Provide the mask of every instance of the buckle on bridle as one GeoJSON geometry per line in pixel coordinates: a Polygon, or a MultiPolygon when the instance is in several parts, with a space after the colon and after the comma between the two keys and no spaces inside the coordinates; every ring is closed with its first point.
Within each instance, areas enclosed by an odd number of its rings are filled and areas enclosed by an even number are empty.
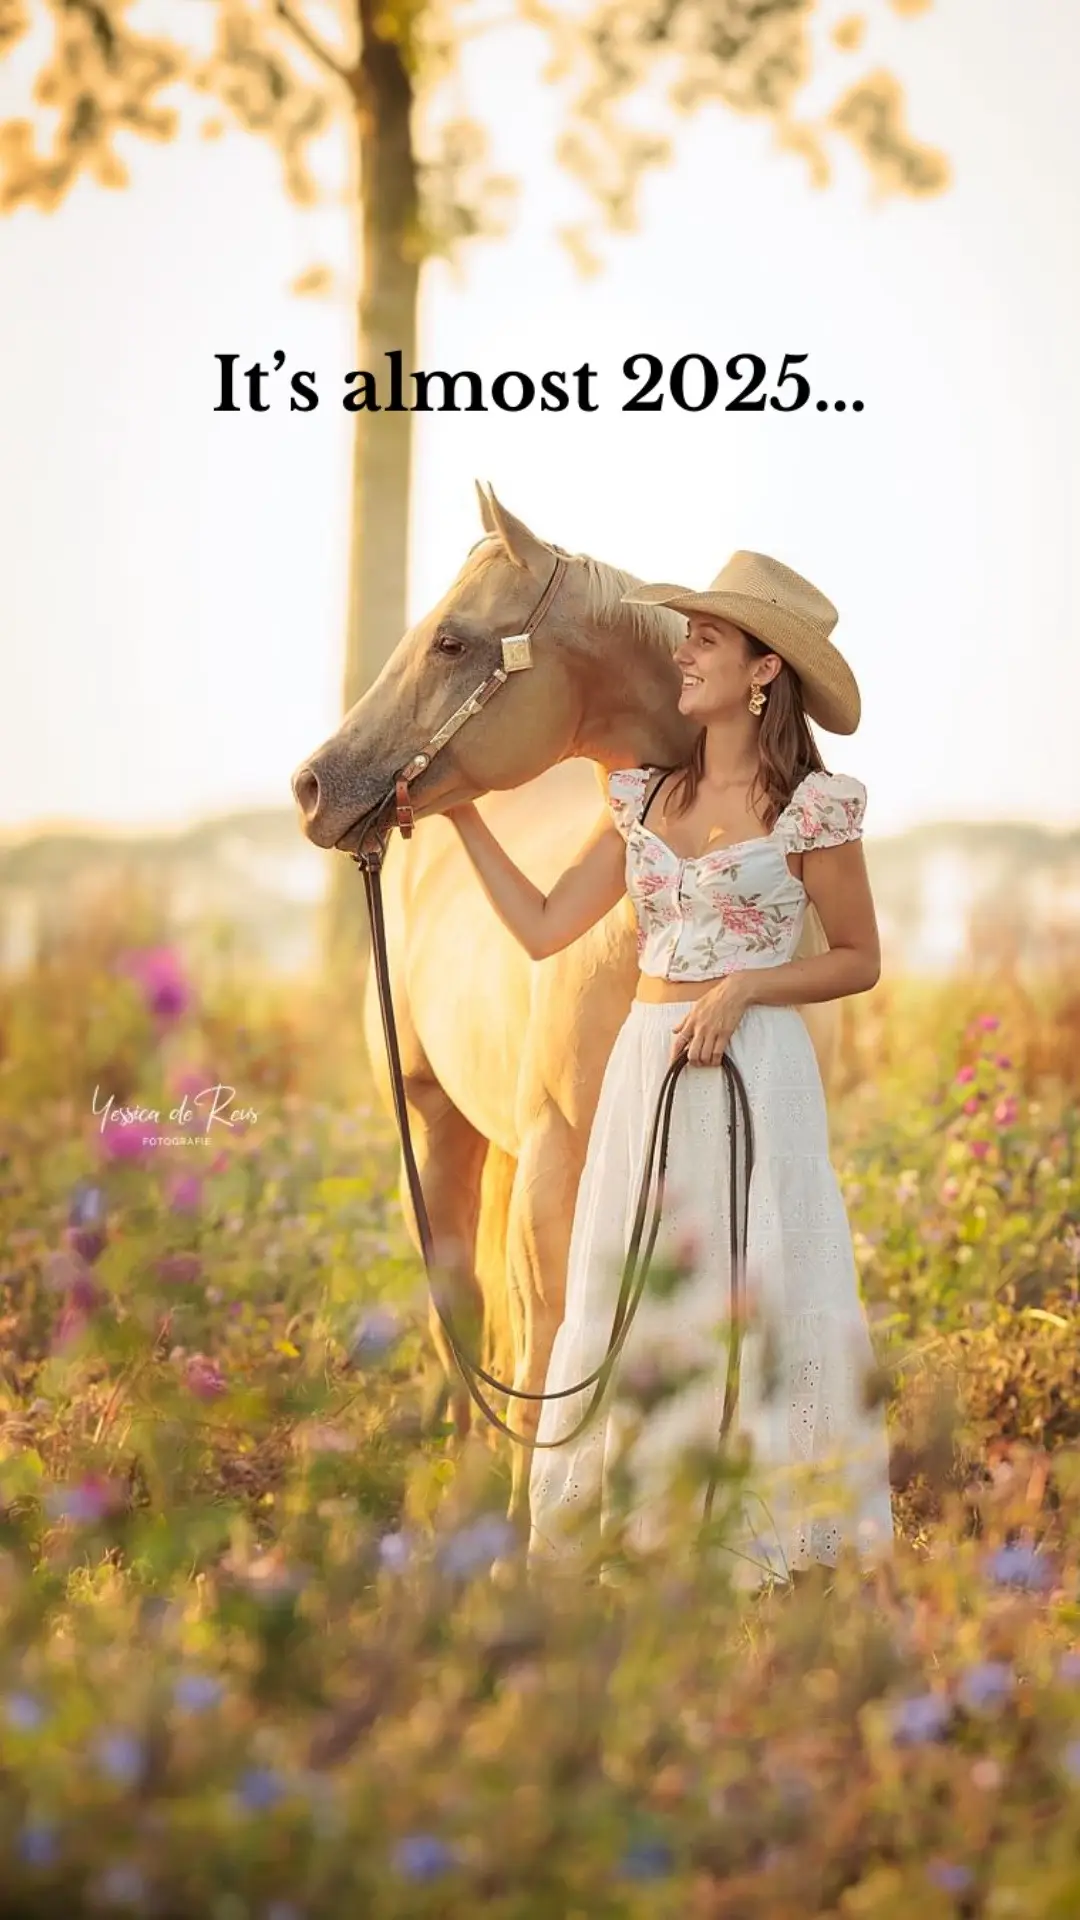
{"type": "Polygon", "coordinates": [[[523,632],[519,634],[504,637],[501,643],[503,668],[509,673],[531,668],[533,664],[530,633],[523,632]]]}

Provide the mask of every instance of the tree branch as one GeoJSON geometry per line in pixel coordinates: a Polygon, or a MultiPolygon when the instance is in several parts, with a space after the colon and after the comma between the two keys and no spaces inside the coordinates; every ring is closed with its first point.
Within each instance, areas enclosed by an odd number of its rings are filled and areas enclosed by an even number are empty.
{"type": "Polygon", "coordinates": [[[355,76],[353,71],[342,64],[316,37],[301,18],[293,12],[288,0],[275,0],[275,11],[288,26],[308,53],[322,66],[348,85],[353,85],[355,76]]]}

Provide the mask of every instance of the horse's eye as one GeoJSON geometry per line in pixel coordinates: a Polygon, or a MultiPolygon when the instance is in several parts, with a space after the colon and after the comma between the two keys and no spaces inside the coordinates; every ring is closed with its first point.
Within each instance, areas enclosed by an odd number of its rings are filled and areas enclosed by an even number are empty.
{"type": "Polygon", "coordinates": [[[445,655],[453,657],[461,656],[465,651],[465,643],[460,639],[450,634],[443,634],[438,637],[435,644],[436,650],[445,655]]]}

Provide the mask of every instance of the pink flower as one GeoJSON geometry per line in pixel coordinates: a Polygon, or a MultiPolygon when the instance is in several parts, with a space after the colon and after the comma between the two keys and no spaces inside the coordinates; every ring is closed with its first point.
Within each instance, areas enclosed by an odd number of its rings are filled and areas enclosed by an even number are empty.
{"type": "Polygon", "coordinates": [[[67,1518],[83,1524],[94,1524],[123,1504],[123,1493],[117,1483],[95,1473],[88,1473],[76,1486],[55,1488],[47,1501],[48,1509],[53,1518],[67,1518]]]}
{"type": "Polygon", "coordinates": [[[188,1358],[184,1376],[186,1386],[195,1397],[204,1401],[212,1401],[227,1391],[227,1383],[217,1362],[202,1353],[197,1353],[188,1358]]]}
{"type": "Polygon", "coordinates": [[[943,1202],[950,1203],[958,1198],[961,1190],[959,1181],[955,1177],[949,1176],[942,1184],[940,1191],[940,1196],[943,1202]]]}
{"type": "Polygon", "coordinates": [[[973,1065],[968,1064],[961,1067],[957,1072],[955,1078],[956,1084],[966,1084],[971,1082],[975,1076],[975,1069],[973,1065]]]}
{"type": "Polygon", "coordinates": [[[171,1078],[170,1084],[173,1091],[182,1098],[186,1096],[194,1097],[220,1081],[221,1076],[214,1074],[212,1070],[186,1067],[177,1070],[171,1078]]]}
{"type": "Polygon", "coordinates": [[[1001,1127],[1011,1126],[1015,1121],[1018,1113],[1018,1100],[1013,1096],[1007,1096],[1000,1100],[993,1109],[993,1118],[996,1125],[1001,1127]]]}
{"type": "Polygon", "coordinates": [[[996,1031],[1001,1024],[998,1016],[987,1014],[980,1016],[977,1022],[978,1028],[984,1032],[989,1032],[996,1031]]]}
{"type": "Polygon", "coordinates": [[[133,950],[124,955],[121,961],[121,969],[134,977],[140,983],[147,1008],[160,1023],[167,1024],[181,1018],[192,1002],[192,991],[177,952],[168,946],[133,950]]]}
{"type": "Polygon", "coordinates": [[[978,1112],[981,1102],[979,1096],[972,1096],[963,1102],[962,1111],[968,1115],[972,1115],[978,1112]]]}
{"type": "Polygon", "coordinates": [[[985,1140],[975,1140],[970,1143],[970,1150],[973,1156],[980,1161],[985,1159],[989,1151],[989,1142],[985,1140]]]}
{"type": "Polygon", "coordinates": [[[722,896],[719,902],[719,912],[726,930],[735,934],[746,935],[760,932],[765,924],[765,917],[762,909],[751,905],[740,905],[722,896]]]}
{"type": "Polygon", "coordinates": [[[192,1252],[175,1252],[162,1256],[155,1264],[155,1272],[160,1279],[167,1284],[187,1285],[198,1279],[202,1271],[202,1262],[199,1256],[192,1252]]]}
{"type": "Polygon", "coordinates": [[[95,1131],[95,1138],[100,1152],[108,1159],[131,1162],[142,1162],[150,1150],[144,1146],[145,1127],[141,1123],[135,1122],[127,1125],[115,1124],[106,1126],[103,1131],[95,1131]]]}
{"type": "Polygon", "coordinates": [[[1005,1054],[999,1054],[995,1056],[995,1062],[998,1067],[1002,1069],[1008,1069],[1013,1065],[1011,1057],[1005,1054]]]}
{"type": "Polygon", "coordinates": [[[188,1174],[180,1177],[172,1183],[169,1193],[170,1208],[175,1212],[188,1213],[198,1210],[202,1195],[202,1184],[198,1175],[188,1174]]]}

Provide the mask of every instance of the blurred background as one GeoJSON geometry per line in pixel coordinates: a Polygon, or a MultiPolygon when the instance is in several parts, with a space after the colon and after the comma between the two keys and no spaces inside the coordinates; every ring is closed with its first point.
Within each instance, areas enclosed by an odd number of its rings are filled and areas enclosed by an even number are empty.
{"type": "Polygon", "coordinates": [[[6,694],[0,714],[0,957],[11,969],[125,875],[156,886],[177,929],[217,922],[277,972],[298,972],[317,958],[333,864],[300,839],[289,775],[368,682],[405,625],[442,593],[479,531],[474,474],[545,537],[652,577],[705,583],[737,545],[771,551],[818,582],[840,607],[838,637],[864,688],[864,721],[853,740],[821,739],[826,762],[867,781],[869,850],[887,947],[906,968],[937,970],[1071,943],[1080,924],[1080,792],[1073,713],[1080,689],[1070,548],[1080,416],[1077,126],[1072,95],[1080,21],[1050,0],[986,9],[976,0],[876,0],[873,6],[502,8],[497,2],[392,10],[363,58],[348,8],[245,9],[222,0],[160,0],[132,7],[6,8],[0,28],[0,253],[7,296],[0,308],[1,501],[7,558],[0,579],[6,694]],[[348,415],[339,404],[346,372],[381,365],[389,344],[418,366],[480,371],[597,366],[597,413],[348,415]],[[722,410],[624,414],[623,359],[760,353],[774,378],[785,352],[804,353],[814,397],[862,399],[864,411],[731,414],[722,410]],[[270,365],[275,351],[318,376],[319,410],[217,413],[219,352],[270,365]]]}

